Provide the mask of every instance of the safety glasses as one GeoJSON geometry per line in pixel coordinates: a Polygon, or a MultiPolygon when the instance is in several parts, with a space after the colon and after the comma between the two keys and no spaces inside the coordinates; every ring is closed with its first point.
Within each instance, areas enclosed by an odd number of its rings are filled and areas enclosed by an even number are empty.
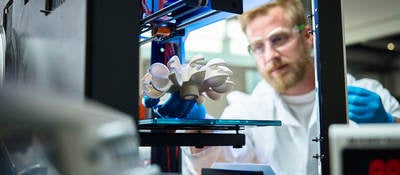
{"type": "Polygon", "coordinates": [[[263,37],[261,37],[251,42],[248,46],[248,52],[252,55],[257,57],[261,56],[265,54],[267,50],[267,46],[268,46],[272,49],[274,49],[280,51],[292,41],[296,38],[301,31],[304,30],[305,26],[306,25],[303,24],[299,25],[295,25],[295,26],[291,28],[279,27],[271,31],[270,33],[263,37]]]}

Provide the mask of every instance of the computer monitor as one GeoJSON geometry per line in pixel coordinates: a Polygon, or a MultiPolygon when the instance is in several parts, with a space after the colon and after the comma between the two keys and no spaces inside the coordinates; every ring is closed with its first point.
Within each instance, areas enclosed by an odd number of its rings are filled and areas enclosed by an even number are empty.
{"type": "Polygon", "coordinates": [[[356,126],[350,126],[343,124],[339,125],[331,125],[329,129],[330,153],[331,170],[330,171],[332,175],[343,175],[366,174],[370,175],[391,174],[400,174],[400,124],[367,124],[356,126]]]}

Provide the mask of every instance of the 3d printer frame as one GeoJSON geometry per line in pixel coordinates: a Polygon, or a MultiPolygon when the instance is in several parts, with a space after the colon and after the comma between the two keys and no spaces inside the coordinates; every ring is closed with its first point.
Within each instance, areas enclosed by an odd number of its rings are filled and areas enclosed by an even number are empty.
{"type": "MultiPolygon", "coordinates": [[[[315,61],[319,110],[320,134],[311,139],[316,143],[320,145],[320,153],[312,157],[321,161],[321,172],[324,174],[329,174],[328,135],[328,129],[330,124],[337,123],[347,123],[346,97],[346,74],[342,20],[341,7],[341,1],[337,0],[326,2],[322,2],[318,0],[312,0],[312,8],[309,17],[312,18],[314,39],[315,61]]],[[[185,34],[193,29],[195,29],[227,17],[226,15],[222,17],[217,15],[210,5],[206,10],[200,13],[194,8],[191,10],[185,10],[186,14],[176,16],[189,18],[191,22],[184,22],[177,20],[173,17],[171,18],[174,23],[160,23],[153,28],[153,37],[145,39],[140,43],[152,41],[152,54],[151,63],[163,61],[158,59],[160,55],[159,51],[162,46],[159,41],[173,41],[174,35],[179,36],[176,43],[176,47],[179,51],[178,57],[184,58],[183,45],[185,34]],[[174,26],[174,28],[167,30],[162,28],[166,26],[174,26]],[[185,31],[181,30],[186,28],[190,30],[185,31]],[[203,23],[196,23],[201,20],[203,23]]],[[[151,15],[141,21],[142,32],[150,30],[149,22],[155,20],[156,16],[160,17],[169,14],[180,14],[181,11],[176,8],[182,8],[182,4],[189,4],[193,1],[175,1],[169,6],[158,11],[158,15],[151,15]]],[[[199,1],[199,6],[204,6],[206,1],[199,1]]],[[[210,0],[209,3],[217,3],[221,1],[210,0]]],[[[252,1],[245,1],[245,3],[255,3],[252,1]]]]}

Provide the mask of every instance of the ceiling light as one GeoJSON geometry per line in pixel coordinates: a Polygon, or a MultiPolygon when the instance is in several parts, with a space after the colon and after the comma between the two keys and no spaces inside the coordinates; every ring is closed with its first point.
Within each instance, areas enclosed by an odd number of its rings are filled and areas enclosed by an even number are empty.
{"type": "Polygon", "coordinates": [[[388,44],[387,42],[387,49],[391,51],[393,51],[395,48],[395,44],[393,42],[389,42],[388,44]]]}

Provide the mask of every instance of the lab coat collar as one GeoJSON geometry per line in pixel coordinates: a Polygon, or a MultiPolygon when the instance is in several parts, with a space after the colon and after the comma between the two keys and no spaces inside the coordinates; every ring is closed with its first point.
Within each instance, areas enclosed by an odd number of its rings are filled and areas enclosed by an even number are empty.
{"type": "Polygon", "coordinates": [[[309,130],[313,125],[313,124],[317,122],[317,116],[319,115],[318,108],[319,110],[318,106],[319,102],[318,103],[318,98],[316,97],[314,104],[313,110],[311,116],[308,126],[309,130]]]}
{"type": "MultiPolygon", "coordinates": [[[[275,92],[275,94],[274,92],[275,98],[272,99],[275,100],[273,104],[275,105],[274,108],[274,115],[276,116],[279,114],[278,118],[282,121],[283,124],[288,125],[299,127],[301,127],[301,124],[295,117],[292,113],[289,107],[284,101],[281,96],[281,95],[275,92]]],[[[318,106],[317,97],[316,100],[314,103],[313,111],[312,112],[310,117],[310,121],[308,123],[308,128],[306,129],[310,129],[312,127],[313,123],[315,123],[317,119],[318,106]]]]}
{"type": "Polygon", "coordinates": [[[286,103],[285,104],[281,97],[278,93],[274,93],[275,97],[273,98],[274,102],[273,104],[275,105],[274,108],[274,116],[276,116],[281,120],[283,125],[289,125],[294,126],[301,127],[301,125],[298,120],[294,117],[286,103]]]}
{"type": "MultiPolygon", "coordinates": [[[[282,100],[281,96],[264,80],[261,80],[255,88],[251,96],[256,99],[259,99],[259,103],[265,103],[265,100],[260,99],[260,97],[267,98],[271,98],[271,94],[273,94],[272,99],[272,104],[264,104],[264,108],[272,109],[273,111],[273,118],[277,120],[281,120],[283,125],[289,125],[294,126],[301,127],[301,125],[299,121],[294,117],[286,103],[282,100]],[[272,106],[267,106],[269,105],[274,105],[272,106]]],[[[308,127],[311,128],[314,122],[315,123],[317,119],[317,109],[318,103],[316,97],[316,100],[314,104],[313,112],[312,112],[308,127]]]]}

